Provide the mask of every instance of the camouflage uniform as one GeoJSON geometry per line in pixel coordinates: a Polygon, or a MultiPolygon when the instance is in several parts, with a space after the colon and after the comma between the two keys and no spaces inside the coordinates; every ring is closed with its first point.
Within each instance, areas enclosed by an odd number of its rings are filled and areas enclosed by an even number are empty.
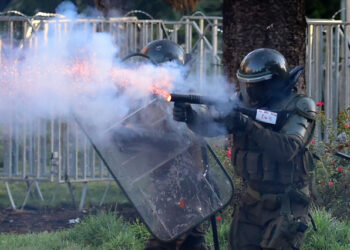
{"type": "Polygon", "coordinates": [[[146,244],[146,245],[144,249],[147,250],[205,250],[209,249],[205,243],[205,230],[201,224],[200,226],[196,227],[186,234],[175,241],[168,242],[164,242],[160,241],[153,237],[150,238],[146,244]]]}
{"type": "Polygon", "coordinates": [[[286,119],[276,126],[268,125],[249,119],[244,130],[233,134],[232,161],[237,175],[243,178],[247,185],[239,205],[235,208],[230,234],[229,249],[241,250],[268,249],[300,249],[304,231],[307,227],[306,219],[309,207],[308,188],[308,171],[312,164],[311,156],[306,147],[311,140],[315,125],[315,103],[309,98],[292,92],[288,98],[268,108],[275,109],[290,110],[291,114],[286,119]]]}

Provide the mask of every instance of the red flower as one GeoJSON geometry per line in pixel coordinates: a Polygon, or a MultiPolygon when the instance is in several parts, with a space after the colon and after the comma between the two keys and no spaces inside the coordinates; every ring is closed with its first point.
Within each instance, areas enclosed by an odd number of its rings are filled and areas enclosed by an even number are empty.
{"type": "Polygon", "coordinates": [[[179,202],[179,205],[183,210],[186,206],[184,199],[185,198],[181,198],[179,202]]]}
{"type": "Polygon", "coordinates": [[[232,154],[232,150],[230,149],[227,150],[227,155],[225,155],[229,158],[230,158],[232,154]]]}
{"type": "Polygon", "coordinates": [[[337,150],[341,150],[345,147],[342,145],[339,145],[337,148],[339,149],[337,150]]]}
{"type": "Polygon", "coordinates": [[[333,166],[336,166],[336,163],[334,162],[330,164],[333,166]]]}
{"type": "Polygon", "coordinates": [[[222,217],[221,216],[217,216],[216,220],[217,219],[219,221],[223,220],[222,219],[222,217]]]}
{"type": "Polygon", "coordinates": [[[317,103],[316,102],[316,106],[324,106],[325,103],[322,101],[317,103]]]}
{"type": "Polygon", "coordinates": [[[335,184],[331,181],[329,181],[328,184],[329,187],[333,187],[334,185],[335,184]]]}
{"type": "Polygon", "coordinates": [[[341,173],[343,172],[343,168],[342,167],[338,167],[337,170],[340,174],[341,173]]]}
{"type": "Polygon", "coordinates": [[[215,144],[215,147],[219,147],[219,145],[217,144],[215,144]]]}
{"type": "Polygon", "coordinates": [[[350,125],[347,124],[343,126],[346,128],[350,128],[350,125]]]}
{"type": "Polygon", "coordinates": [[[315,144],[315,140],[313,140],[315,139],[311,140],[310,144],[312,145],[315,144]]]}

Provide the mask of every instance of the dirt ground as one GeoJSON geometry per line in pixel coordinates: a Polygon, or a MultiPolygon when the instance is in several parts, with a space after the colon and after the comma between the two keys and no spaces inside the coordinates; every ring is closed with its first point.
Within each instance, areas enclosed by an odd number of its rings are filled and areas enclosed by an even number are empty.
{"type": "Polygon", "coordinates": [[[123,204],[116,206],[106,205],[101,208],[92,208],[86,209],[80,212],[76,209],[68,207],[48,208],[42,208],[28,207],[24,210],[19,210],[15,211],[8,208],[0,208],[0,233],[14,233],[21,234],[33,232],[49,232],[63,229],[73,227],[76,222],[91,214],[95,214],[101,211],[115,211],[122,215],[123,218],[128,221],[133,221],[137,218],[137,214],[134,208],[128,204],[123,204]]]}

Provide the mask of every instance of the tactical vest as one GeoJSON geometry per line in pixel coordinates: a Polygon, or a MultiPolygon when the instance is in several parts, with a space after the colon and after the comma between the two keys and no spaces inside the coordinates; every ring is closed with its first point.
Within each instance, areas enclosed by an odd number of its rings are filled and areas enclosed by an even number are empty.
{"type": "MultiPolygon", "coordinates": [[[[233,134],[232,161],[236,174],[244,179],[253,187],[260,189],[267,187],[281,187],[282,189],[292,184],[297,184],[298,186],[303,187],[307,184],[308,176],[308,170],[312,160],[311,155],[305,147],[307,145],[302,145],[302,149],[289,159],[279,161],[270,156],[254,143],[254,140],[250,139],[248,132],[241,132],[233,134]]],[[[268,108],[276,110],[290,110],[292,114],[296,112],[296,104],[299,99],[305,97],[292,92],[291,95],[283,101],[268,108]]],[[[275,132],[280,133],[283,126],[287,122],[288,117],[278,125],[279,126],[257,122],[264,127],[270,129],[275,132]]],[[[276,154],[283,149],[282,145],[280,148],[276,148],[276,154]]],[[[312,138],[307,138],[307,144],[312,138]]],[[[272,189],[272,191],[277,191],[272,189]]]]}

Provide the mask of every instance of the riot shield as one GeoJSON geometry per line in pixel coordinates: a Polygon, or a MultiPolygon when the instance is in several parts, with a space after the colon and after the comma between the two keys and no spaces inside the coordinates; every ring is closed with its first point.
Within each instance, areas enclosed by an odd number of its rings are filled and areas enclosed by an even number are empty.
{"type": "Polygon", "coordinates": [[[124,118],[103,131],[90,124],[76,114],[76,120],[89,138],[112,175],[136,209],[150,231],[154,236],[163,241],[171,241],[192,228],[229,203],[233,194],[233,185],[232,181],[225,171],[212,156],[210,152],[204,152],[197,137],[182,123],[174,122],[169,114],[171,110],[171,104],[163,100],[154,99],[147,104],[136,109],[124,118]],[[204,154],[207,159],[203,160],[204,154]]]}

